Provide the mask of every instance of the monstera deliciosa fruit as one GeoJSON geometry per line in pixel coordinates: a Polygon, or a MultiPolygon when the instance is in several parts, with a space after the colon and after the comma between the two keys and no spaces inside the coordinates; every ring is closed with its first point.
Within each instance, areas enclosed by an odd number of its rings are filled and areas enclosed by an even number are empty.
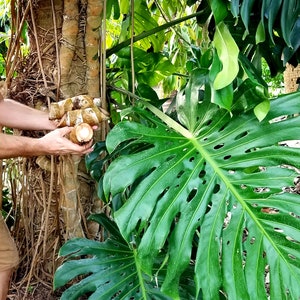
{"type": "MultiPolygon", "coordinates": [[[[286,145],[287,141],[299,139],[300,109],[299,92],[270,99],[269,111],[260,122],[257,117],[249,99],[250,91],[244,84],[245,93],[236,93],[231,111],[221,108],[205,96],[200,99],[198,87],[191,82],[177,100],[177,109],[172,118],[145,101],[139,101],[133,111],[140,118],[140,122],[126,120],[117,124],[109,134],[106,140],[107,159],[110,163],[103,176],[96,176],[99,183],[99,193],[104,196],[113,209],[113,218],[120,233],[119,240],[122,246],[109,242],[111,238],[103,243],[93,241],[93,249],[99,247],[98,252],[107,251],[112,255],[101,256],[92,251],[83,251],[71,245],[62,255],[75,255],[89,254],[92,258],[82,258],[72,262],[72,268],[68,268],[68,262],[59,267],[55,285],[60,286],[79,274],[89,275],[84,279],[86,289],[82,289],[82,282],[76,285],[81,289],[81,294],[89,292],[92,299],[255,299],[279,299],[300,299],[300,196],[292,192],[300,163],[300,150],[286,145]],[[113,258],[123,263],[117,266],[126,268],[130,265],[132,272],[114,272],[108,260],[113,258]],[[193,293],[182,293],[184,286],[181,281],[190,278],[189,288],[193,293]],[[131,276],[131,285],[122,286],[116,283],[125,282],[131,276]],[[106,264],[106,272],[99,271],[99,263],[106,264]],[[109,283],[111,294],[107,296],[105,286],[109,283]],[[66,277],[61,282],[61,273],[66,277]],[[156,284],[148,288],[151,282],[156,284]]],[[[91,174],[98,173],[99,159],[92,155],[87,160],[91,174]]]]}

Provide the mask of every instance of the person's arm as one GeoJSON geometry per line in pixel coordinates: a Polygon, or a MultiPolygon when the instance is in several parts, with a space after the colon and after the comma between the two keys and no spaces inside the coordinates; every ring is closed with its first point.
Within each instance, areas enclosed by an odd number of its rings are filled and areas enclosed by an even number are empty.
{"type": "Polygon", "coordinates": [[[9,99],[0,100],[0,125],[8,127],[17,129],[36,130],[52,130],[56,128],[55,122],[50,121],[48,117],[48,113],[35,109],[29,107],[13,100],[9,99]]]}
{"type": "Polygon", "coordinates": [[[0,133],[0,159],[10,158],[17,157],[24,157],[46,155],[55,155],[74,154],[81,155],[86,154],[92,151],[92,141],[85,145],[81,146],[73,143],[64,136],[72,130],[68,127],[64,127],[52,131],[41,138],[34,138],[4,134],[0,133]]]}

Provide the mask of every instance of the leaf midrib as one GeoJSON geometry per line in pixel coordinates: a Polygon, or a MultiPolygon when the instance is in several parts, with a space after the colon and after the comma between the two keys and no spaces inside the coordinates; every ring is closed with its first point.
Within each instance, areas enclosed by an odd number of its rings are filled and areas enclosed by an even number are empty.
{"type": "Polygon", "coordinates": [[[198,141],[197,138],[193,137],[189,139],[194,146],[199,152],[206,161],[215,171],[215,172],[219,177],[225,184],[227,187],[232,193],[234,197],[235,197],[242,207],[243,211],[246,211],[250,217],[257,226],[262,233],[267,239],[274,249],[289,268],[292,274],[293,272],[295,278],[297,278],[296,274],[294,274],[295,273],[290,266],[290,265],[286,259],[282,254],[279,248],[278,248],[273,240],[263,227],[261,223],[259,221],[255,216],[255,215],[250,209],[237,190],[231,183],[224,174],[217,164],[212,158],[209,154],[204,148],[198,141]]]}

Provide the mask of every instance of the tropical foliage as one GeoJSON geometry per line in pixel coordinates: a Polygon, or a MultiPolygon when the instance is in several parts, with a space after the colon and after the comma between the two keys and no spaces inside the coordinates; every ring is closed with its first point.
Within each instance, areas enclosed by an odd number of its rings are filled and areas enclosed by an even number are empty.
{"type": "Polygon", "coordinates": [[[97,184],[99,197],[111,207],[111,219],[101,215],[91,216],[110,232],[103,242],[78,239],[67,242],[61,250],[61,255],[70,258],[57,270],[54,284],[57,289],[80,275],[86,276],[63,292],[62,299],[75,299],[86,293],[92,299],[265,299],[269,298],[296,299],[300,298],[299,235],[300,200],[298,195],[292,192],[299,167],[300,151],[296,148],[286,146],[286,142],[297,138],[300,106],[297,93],[270,98],[266,82],[261,78],[261,58],[265,59],[272,75],[282,71],[286,62],[294,63],[298,62],[299,34],[299,5],[297,1],[186,1],[191,12],[195,11],[194,19],[187,17],[184,26],[173,17],[182,18],[186,11],[177,1],[140,1],[126,7],[123,1],[109,1],[108,17],[119,18],[119,11],[123,16],[118,43],[107,51],[111,72],[108,76],[113,126],[105,142],[98,142],[93,153],[86,158],[86,165],[97,184]],[[165,93],[176,90],[176,96],[170,96],[166,112],[162,105],[167,99],[161,99],[152,88],[162,84],[165,93]],[[130,24],[134,24],[135,48],[130,42],[130,24]]]}

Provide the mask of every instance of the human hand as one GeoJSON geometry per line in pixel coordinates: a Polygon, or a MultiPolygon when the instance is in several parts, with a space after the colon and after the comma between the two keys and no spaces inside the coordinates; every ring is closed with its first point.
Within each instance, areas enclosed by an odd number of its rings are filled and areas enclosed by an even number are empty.
{"type": "Polygon", "coordinates": [[[64,128],[59,128],[52,131],[39,139],[41,149],[45,154],[54,155],[62,155],[71,154],[82,155],[90,153],[93,150],[92,145],[93,141],[83,145],[79,145],[72,142],[65,136],[70,133],[73,127],[62,127],[64,128]]]}

